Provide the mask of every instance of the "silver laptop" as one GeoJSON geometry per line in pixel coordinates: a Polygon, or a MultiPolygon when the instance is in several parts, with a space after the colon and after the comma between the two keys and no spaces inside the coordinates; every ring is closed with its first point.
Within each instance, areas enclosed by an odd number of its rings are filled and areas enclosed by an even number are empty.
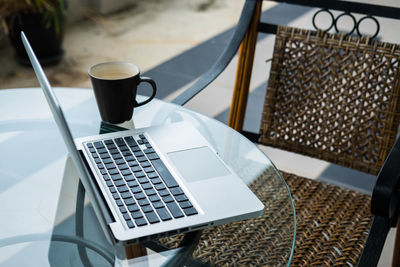
{"type": "Polygon", "coordinates": [[[57,99],[25,35],[21,31],[21,37],[33,67],[63,138],[94,208],[100,223],[107,237],[112,243],[125,245],[169,234],[182,233],[258,216],[263,213],[264,206],[235,173],[225,164],[206,140],[190,123],[178,123],[154,127],[131,130],[80,138],[74,140],[57,99]]]}

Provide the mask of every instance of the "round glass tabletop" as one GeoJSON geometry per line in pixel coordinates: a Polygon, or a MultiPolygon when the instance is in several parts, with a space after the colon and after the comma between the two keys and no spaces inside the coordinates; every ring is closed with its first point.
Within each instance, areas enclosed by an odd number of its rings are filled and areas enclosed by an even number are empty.
{"type": "MultiPolygon", "coordinates": [[[[114,248],[105,238],[88,199],[85,200],[83,223],[84,238],[78,236],[76,231],[79,220],[76,215],[76,203],[79,179],[69,158],[64,144],[40,88],[0,90],[0,170],[1,174],[0,185],[0,211],[2,215],[0,222],[0,265],[10,266],[33,265],[81,266],[83,262],[98,266],[144,263],[152,265],[175,265],[178,261],[188,264],[210,264],[220,265],[236,263],[251,263],[263,265],[289,265],[293,253],[296,228],[294,208],[290,193],[285,182],[270,160],[255,145],[240,134],[218,121],[176,105],[155,99],[148,104],[134,110],[133,120],[125,125],[138,128],[167,124],[183,121],[191,122],[213,147],[225,162],[249,187],[265,205],[264,215],[251,219],[209,228],[200,233],[165,237],[145,244],[147,256],[127,260],[127,253],[122,253],[114,248]],[[88,252],[82,252],[82,248],[86,248],[88,252]]],[[[99,134],[101,121],[93,94],[91,90],[74,88],[56,88],[56,93],[74,138],[99,134]]]]}

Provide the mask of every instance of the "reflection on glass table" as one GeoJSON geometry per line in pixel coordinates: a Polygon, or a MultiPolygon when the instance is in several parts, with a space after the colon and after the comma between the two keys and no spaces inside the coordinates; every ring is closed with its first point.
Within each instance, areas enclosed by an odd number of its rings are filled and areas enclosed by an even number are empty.
{"type": "MultiPolygon", "coordinates": [[[[86,198],[83,206],[83,219],[77,211],[77,199],[79,179],[68,157],[65,146],[52,117],[44,97],[39,88],[1,90],[0,95],[0,156],[0,195],[2,219],[0,223],[0,265],[11,266],[25,265],[36,266],[56,265],[61,266],[83,266],[82,261],[88,261],[94,266],[104,266],[126,264],[173,265],[184,262],[189,265],[200,264],[209,264],[222,265],[230,263],[282,265],[289,265],[294,248],[295,228],[295,217],[290,194],[284,181],[272,163],[256,146],[241,135],[225,125],[215,120],[184,108],[156,99],[146,105],[135,110],[131,126],[138,128],[187,121],[194,125],[214,148],[229,167],[234,170],[265,205],[264,215],[250,220],[227,224],[207,229],[201,233],[181,234],[155,239],[151,242],[145,243],[147,256],[131,260],[126,250],[113,247],[107,242],[94,214],[90,201],[86,198]],[[84,237],[80,239],[78,231],[83,231],[84,237]]],[[[101,122],[91,89],[56,88],[56,93],[61,103],[74,138],[98,134],[101,122]]]]}

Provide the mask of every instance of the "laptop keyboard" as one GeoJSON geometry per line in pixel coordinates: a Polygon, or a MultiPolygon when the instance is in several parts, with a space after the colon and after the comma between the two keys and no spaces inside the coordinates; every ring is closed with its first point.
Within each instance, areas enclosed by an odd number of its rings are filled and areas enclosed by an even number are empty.
{"type": "Polygon", "coordinates": [[[194,215],[198,213],[183,191],[143,134],[138,135],[104,140],[91,143],[85,143],[88,149],[107,185],[109,190],[117,205],[121,214],[129,228],[139,227],[150,224],[153,224],[194,215]]]}

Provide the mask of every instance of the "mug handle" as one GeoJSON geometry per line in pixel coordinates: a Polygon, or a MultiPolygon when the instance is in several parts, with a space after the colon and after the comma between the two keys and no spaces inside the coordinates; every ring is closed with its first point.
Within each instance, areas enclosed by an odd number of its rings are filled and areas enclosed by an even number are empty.
{"type": "Polygon", "coordinates": [[[150,84],[152,86],[153,90],[152,94],[149,98],[144,101],[140,103],[136,103],[135,107],[141,106],[148,103],[149,102],[155,97],[157,88],[155,81],[148,77],[140,77],[140,82],[146,82],[150,84]]]}

